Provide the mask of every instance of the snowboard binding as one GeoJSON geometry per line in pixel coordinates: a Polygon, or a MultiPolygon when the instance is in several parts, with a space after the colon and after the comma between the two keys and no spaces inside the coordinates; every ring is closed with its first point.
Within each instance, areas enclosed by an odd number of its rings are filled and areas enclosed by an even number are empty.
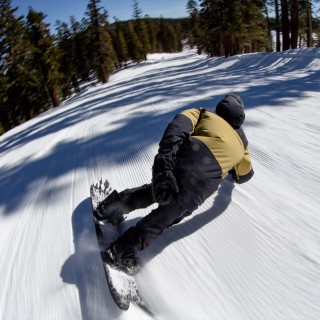
{"type": "Polygon", "coordinates": [[[114,243],[110,245],[110,247],[104,252],[103,253],[103,260],[107,263],[113,268],[124,272],[129,275],[132,276],[138,273],[141,267],[140,263],[140,259],[136,256],[133,250],[132,251],[122,252],[118,252],[116,243],[114,243]]]}
{"type": "Polygon", "coordinates": [[[124,213],[124,208],[122,203],[121,202],[121,198],[119,194],[116,190],[113,190],[103,201],[99,203],[99,204],[94,212],[94,215],[97,220],[113,224],[114,225],[118,225],[125,220],[124,213]]]}

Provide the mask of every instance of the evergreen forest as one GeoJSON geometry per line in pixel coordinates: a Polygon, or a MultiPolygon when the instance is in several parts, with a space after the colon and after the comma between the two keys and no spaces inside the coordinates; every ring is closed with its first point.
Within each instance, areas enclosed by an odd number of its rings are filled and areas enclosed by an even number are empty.
{"type": "Polygon", "coordinates": [[[143,15],[137,0],[132,1],[132,20],[121,21],[114,17],[113,23],[109,21],[108,13],[99,0],[88,0],[87,8],[81,21],[77,21],[72,15],[68,21],[56,21],[54,33],[49,24],[45,23],[46,14],[30,7],[27,16],[17,16],[17,7],[13,7],[11,0],[0,0],[0,135],[50,108],[59,106],[63,100],[81,91],[81,85],[85,83],[107,83],[111,74],[116,70],[146,61],[148,53],[180,52],[186,45],[210,56],[229,56],[239,54],[267,51],[278,51],[298,48],[319,46],[320,23],[316,15],[319,1],[293,0],[186,0],[186,17],[177,19],[153,18],[143,15]]]}

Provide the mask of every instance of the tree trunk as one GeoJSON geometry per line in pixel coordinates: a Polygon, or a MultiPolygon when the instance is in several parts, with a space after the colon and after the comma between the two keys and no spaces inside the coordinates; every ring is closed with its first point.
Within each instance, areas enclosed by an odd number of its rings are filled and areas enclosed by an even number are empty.
{"type": "Polygon", "coordinates": [[[283,50],[287,50],[290,49],[290,29],[289,20],[288,1],[286,0],[281,0],[281,13],[282,17],[281,21],[282,29],[282,48],[283,50]]]}
{"type": "Polygon", "coordinates": [[[61,103],[59,91],[55,87],[51,87],[49,90],[50,97],[52,101],[54,107],[56,107],[60,105],[61,103]]]}
{"type": "Polygon", "coordinates": [[[264,3],[264,7],[267,21],[268,33],[268,40],[269,42],[267,51],[271,52],[272,50],[272,39],[271,26],[269,17],[268,8],[266,4],[267,3],[264,3]]]}
{"type": "Polygon", "coordinates": [[[225,33],[223,31],[219,31],[218,49],[218,56],[225,56],[226,52],[225,45],[225,33]]]}
{"type": "Polygon", "coordinates": [[[313,46],[312,31],[312,20],[311,5],[309,1],[306,1],[306,13],[307,31],[307,47],[311,47],[313,46]]]}
{"type": "Polygon", "coordinates": [[[291,47],[292,49],[296,49],[298,45],[299,27],[299,0],[292,0],[291,5],[291,47]]]}
{"type": "Polygon", "coordinates": [[[224,54],[226,58],[227,57],[231,55],[231,38],[230,31],[226,31],[224,37],[224,46],[225,50],[224,54]]]}
{"type": "Polygon", "coordinates": [[[279,9],[279,5],[278,0],[274,0],[275,11],[276,21],[276,50],[278,53],[281,49],[280,34],[280,26],[279,9]]]}

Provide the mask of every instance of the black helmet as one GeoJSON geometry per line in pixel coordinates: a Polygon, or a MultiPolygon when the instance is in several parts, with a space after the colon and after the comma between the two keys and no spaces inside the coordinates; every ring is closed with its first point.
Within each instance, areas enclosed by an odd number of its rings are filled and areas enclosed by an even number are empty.
{"type": "Polygon", "coordinates": [[[216,109],[216,114],[218,115],[228,122],[232,127],[236,129],[240,128],[243,123],[245,119],[244,106],[244,104],[240,96],[233,94],[228,94],[217,104],[216,109]]]}

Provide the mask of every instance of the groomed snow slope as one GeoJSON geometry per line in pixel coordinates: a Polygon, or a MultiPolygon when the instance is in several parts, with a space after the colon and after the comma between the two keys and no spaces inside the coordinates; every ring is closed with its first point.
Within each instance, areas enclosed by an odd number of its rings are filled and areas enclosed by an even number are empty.
{"type": "MultiPolygon", "coordinates": [[[[320,172],[320,49],[304,49],[277,53],[265,53],[235,56],[227,59],[201,57],[191,50],[176,54],[156,54],[148,56],[148,61],[115,73],[107,84],[89,88],[66,102],[60,107],[45,113],[0,137],[0,292],[0,318],[5,320],[24,319],[150,319],[140,310],[133,306],[126,312],[120,312],[114,303],[107,288],[96,240],[89,198],[89,185],[99,176],[105,177],[119,190],[149,182],[151,178],[151,167],[158,143],[167,124],[177,112],[187,108],[200,107],[213,108],[225,93],[235,92],[241,95],[246,105],[246,121],[244,126],[250,145],[255,176],[248,184],[236,185],[229,179],[225,180],[216,194],[207,200],[192,216],[167,231],[149,248],[141,253],[143,268],[137,277],[141,290],[157,319],[232,319],[239,320],[320,319],[320,172]]],[[[136,223],[149,210],[139,210],[131,214],[123,225],[124,229],[136,223]]]]}

